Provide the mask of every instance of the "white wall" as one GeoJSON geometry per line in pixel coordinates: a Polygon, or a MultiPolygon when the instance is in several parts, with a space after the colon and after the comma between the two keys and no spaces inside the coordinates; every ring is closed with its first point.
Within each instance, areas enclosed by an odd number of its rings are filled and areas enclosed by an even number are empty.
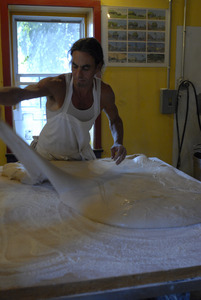
{"type": "MultiPolygon", "coordinates": [[[[201,93],[201,38],[200,40],[201,32],[201,27],[187,27],[186,30],[185,56],[184,67],[184,79],[192,82],[196,88],[197,94],[201,93]]],[[[196,112],[195,99],[192,87],[190,87],[190,96],[189,113],[183,147],[181,158],[181,165],[180,169],[189,175],[193,176],[193,160],[194,146],[201,142],[201,131],[200,133],[196,112]]],[[[178,85],[178,80],[182,74],[182,63],[183,31],[183,27],[179,26],[177,29],[177,38],[176,61],[176,85],[178,85]]],[[[183,129],[184,120],[186,111],[186,92],[182,91],[181,95],[181,99],[179,101],[178,120],[179,118],[180,136],[181,136],[183,129]]],[[[178,151],[177,134],[176,126],[174,123],[173,157],[173,165],[176,166],[177,156],[178,151]]]]}

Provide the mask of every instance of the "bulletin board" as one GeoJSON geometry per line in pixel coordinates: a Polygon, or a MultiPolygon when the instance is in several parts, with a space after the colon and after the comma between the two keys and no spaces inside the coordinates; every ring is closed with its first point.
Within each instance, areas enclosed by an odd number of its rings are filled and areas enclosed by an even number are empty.
{"type": "Polygon", "coordinates": [[[169,32],[168,27],[169,29],[169,11],[166,9],[140,8],[126,7],[116,7],[102,6],[102,43],[104,51],[105,63],[108,66],[143,66],[147,67],[152,66],[164,67],[167,66],[168,56],[169,32]]]}

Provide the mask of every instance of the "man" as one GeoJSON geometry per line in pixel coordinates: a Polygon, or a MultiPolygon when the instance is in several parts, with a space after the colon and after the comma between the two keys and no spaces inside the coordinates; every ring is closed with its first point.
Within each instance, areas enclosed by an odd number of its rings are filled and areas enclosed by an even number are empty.
{"type": "Polygon", "coordinates": [[[60,75],[56,77],[50,77],[43,79],[36,84],[30,85],[23,89],[15,87],[7,87],[0,89],[0,104],[5,105],[15,105],[21,101],[39,97],[47,96],[47,100],[46,104],[47,122],[42,130],[35,147],[36,151],[49,160],[85,160],[96,159],[89,143],[90,139],[89,131],[102,109],[108,117],[111,131],[113,137],[114,143],[111,149],[111,155],[117,164],[121,163],[126,156],[126,150],[123,144],[123,125],[115,103],[115,97],[112,88],[100,80],[95,75],[100,72],[104,62],[102,47],[96,39],[92,38],[83,38],[74,43],[70,51],[72,58],[72,73],[60,75]]]}

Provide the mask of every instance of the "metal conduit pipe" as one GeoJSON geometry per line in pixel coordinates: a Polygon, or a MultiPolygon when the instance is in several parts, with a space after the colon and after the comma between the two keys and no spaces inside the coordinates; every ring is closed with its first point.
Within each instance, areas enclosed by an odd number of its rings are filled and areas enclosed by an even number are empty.
{"type": "Polygon", "coordinates": [[[171,88],[170,87],[170,75],[171,59],[171,31],[172,15],[172,0],[169,0],[169,38],[168,36],[169,44],[169,55],[168,59],[167,74],[167,89],[171,88]]]}
{"type": "Polygon", "coordinates": [[[182,51],[182,55],[181,70],[181,78],[183,81],[184,77],[184,73],[185,59],[185,53],[186,37],[186,14],[187,0],[185,0],[184,9],[184,15],[183,30],[183,36],[182,51]]]}

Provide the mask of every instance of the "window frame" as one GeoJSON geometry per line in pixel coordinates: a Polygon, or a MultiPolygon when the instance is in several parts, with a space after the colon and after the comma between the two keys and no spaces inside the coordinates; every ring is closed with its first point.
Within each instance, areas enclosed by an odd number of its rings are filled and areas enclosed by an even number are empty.
{"type": "MultiPolygon", "coordinates": [[[[19,64],[18,34],[18,22],[28,22],[52,24],[56,24],[60,23],[65,24],[77,24],[78,28],[78,38],[82,38],[86,36],[86,15],[81,13],[82,14],[70,14],[65,12],[61,13],[56,13],[52,12],[48,13],[44,11],[40,13],[38,12],[27,11],[26,14],[22,11],[15,10],[15,7],[10,14],[10,25],[12,41],[12,55],[13,77],[13,85],[24,88],[25,86],[33,84],[33,82],[38,82],[43,78],[50,77],[54,77],[59,75],[63,73],[71,72],[70,63],[70,59],[69,54],[67,58],[65,54],[64,54],[68,62],[64,69],[61,70],[56,73],[51,72],[51,68],[49,71],[50,73],[39,72],[38,70],[32,74],[33,70],[28,70],[30,71],[24,73],[19,64]]],[[[14,107],[12,112],[13,118],[13,126],[15,129],[17,134],[20,136],[29,144],[31,143],[31,135],[27,135],[27,126],[34,137],[39,134],[43,127],[46,123],[46,112],[44,104],[46,101],[45,97],[40,97],[34,102],[26,101],[20,102],[14,107]],[[28,114],[31,114],[31,119],[26,120],[25,115],[28,116],[28,114]]],[[[93,133],[91,136],[93,143],[93,133]]]]}
{"type": "MultiPolygon", "coordinates": [[[[85,36],[85,21],[86,17],[84,16],[76,17],[78,16],[57,16],[50,14],[47,15],[46,13],[40,15],[34,13],[34,14],[30,12],[26,14],[23,14],[19,12],[19,14],[14,12],[15,13],[11,13],[11,25],[12,47],[13,69],[13,79],[15,83],[17,86],[21,85],[19,78],[23,76],[25,74],[20,74],[18,68],[17,46],[17,23],[18,21],[37,22],[54,22],[67,23],[65,22],[74,23],[80,23],[80,36],[83,37],[85,36]]],[[[44,77],[60,75],[58,74],[46,74],[38,73],[39,76],[44,75],[44,77]]],[[[32,76],[37,76],[37,74],[33,73],[35,74],[27,74],[27,78],[29,76],[28,75],[32,76]]],[[[33,83],[31,82],[23,83],[23,85],[28,84],[26,85],[33,83]]]]}
{"type": "MultiPolygon", "coordinates": [[[[39,7],[46,6],[54,9],[54,7],[77,8],[93,8],[93,36],[101,43],[101,5],[100,0],[85,0],[83,4],[83,0],[4,0],[0,1],[1,33],[2,62],[3,78],[3,86],[12,86],[12,75],[11,50],[11,38],[9,26],[9,6],[18,6],[19,5],[39,7]]],[[[94,141],[93,146],[94,150],[102,151],[101,142],[101,114],[97,119],[94,126],[94,141]]],[[[13,128],[13,122],[12,107],[5,106],[5,119],[8,124],[13,128]]],[[[10,153],[9,149],[6,150],[10,153]]]]}

